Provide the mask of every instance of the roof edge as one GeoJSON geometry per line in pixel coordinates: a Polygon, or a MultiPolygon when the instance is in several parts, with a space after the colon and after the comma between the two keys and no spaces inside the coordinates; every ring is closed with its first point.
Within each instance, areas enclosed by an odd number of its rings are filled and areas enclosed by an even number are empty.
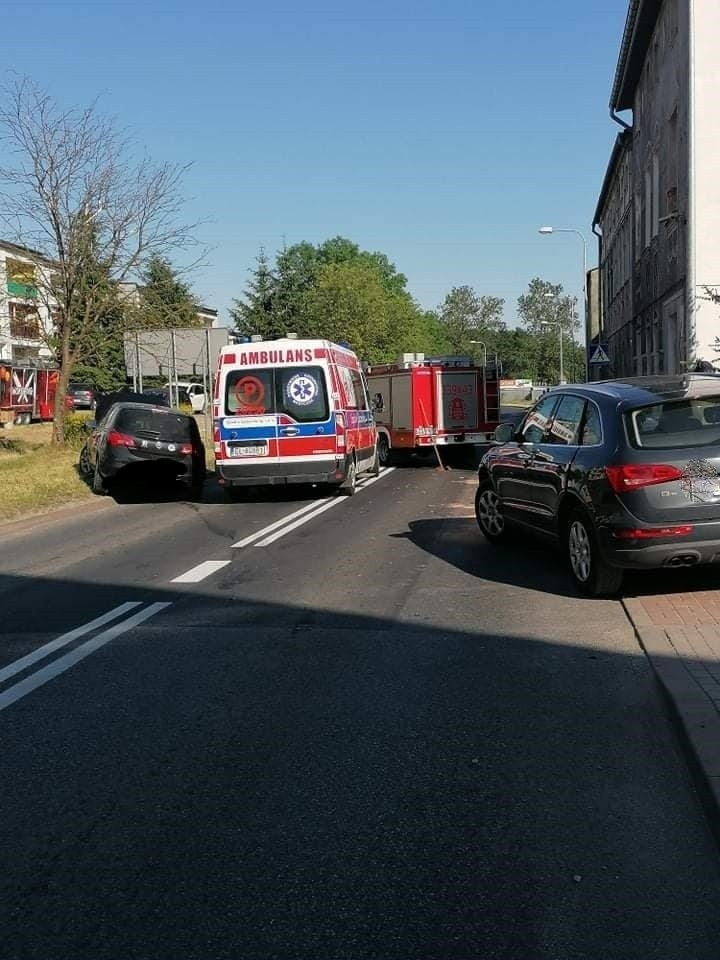
{"type": "Polygon", "coordinates": [[[600,216],[612,184],[613,176],[621,158],[631,144],[631,129],[619,132],[615,140],[603,181],[599,197],[592,222],[593,226],[600,222],[600,216]]]}

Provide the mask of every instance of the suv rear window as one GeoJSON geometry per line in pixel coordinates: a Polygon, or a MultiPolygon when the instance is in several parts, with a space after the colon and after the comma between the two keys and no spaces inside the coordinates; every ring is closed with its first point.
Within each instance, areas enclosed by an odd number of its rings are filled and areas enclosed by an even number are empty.
{"type": "Polygon", "coordinates": [[[632,410],[625,414],[626,425],[632,445],[639,448],[658,449],[675,449],[720,444],[720,395],[714,396],[667,402],[632,410]]]}
{"type": "Polygon", "coordinates": [[[193,441],[192,419],[184,415],[153,409],[149,407],[145,409],[121,409],[115,420],[114,427],[133,436],[177,442],[193,441]]]}
{"type": "Polygon", "coordinates": [[[317,366],[302,367],[253,368],[230,371],[227,376],[225,394],[225,408],[227,414],[243,416],[270,414],[285,414],[297,422],[325,422],[329,417],[328,400],[324,368],[317,366]]]}

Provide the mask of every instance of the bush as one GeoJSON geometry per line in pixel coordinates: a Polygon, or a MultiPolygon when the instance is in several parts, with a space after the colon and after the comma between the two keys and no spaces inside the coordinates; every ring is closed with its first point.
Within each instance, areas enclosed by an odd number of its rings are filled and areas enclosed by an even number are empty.
{"type": "Polygon", "coordinates": [[[85,425],[89,419],[93,419],[94,415],[89,412],[87,413],[75,413],[67,414],[65,420],[65,439],[67,444],[74,446],[81,446],[89,434],[85,425]]]}

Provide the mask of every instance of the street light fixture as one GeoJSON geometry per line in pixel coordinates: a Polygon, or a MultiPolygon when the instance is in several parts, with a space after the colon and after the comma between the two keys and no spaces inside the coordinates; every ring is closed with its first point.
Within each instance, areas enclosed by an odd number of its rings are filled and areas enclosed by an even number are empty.
{"type": "Polygon", "coordinates": [[[483,349],[483,365],[487,367],[487,349],[486,345],[483,341],[479,340],[470,340],[468,344],[476,345],[480,345],[483,349]]]}
{"type": "Polygon", "coordinates": [[[574,234],[581,240],[583,253],[582,270],[582,288],[584,313],[583,315],[586,339],[586,344],[589,340],[588,334],[589,312],[588,307],[587,284],[587,241],[583,233],[579,230],[575,228],[557,228],[547,225],[539,228],[538,232],[542,235],[550,235],[556,233],[569,233],[574,234]]]}

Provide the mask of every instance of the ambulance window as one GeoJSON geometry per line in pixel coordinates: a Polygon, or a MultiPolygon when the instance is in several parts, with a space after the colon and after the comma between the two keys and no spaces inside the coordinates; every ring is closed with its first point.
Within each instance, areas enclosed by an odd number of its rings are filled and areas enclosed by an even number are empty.
{"type": "Polygon", "coordinates": [[[276,372],[276,385],[277,413],[284,412],[296,422],[326,422],[329,417],[328,399],[324,369],[318,366],[300,367],[278,368],[276,372]]]}
{"type": "Polygon", "coordinates": [[[367,396],[361,376],[358,371],[352,370],[351,373],[352,383],[355,400],[355,407],[359,410],[367,410],[368,408],[367,396]]]}
{"type": "Polygon", "coordinates": [[[274,392],[273,373],[272,369],[241,369],[230,371],[227,375],[225,405],[227,414],[244,415],[260,415],[274,412],[274,392]]]}

